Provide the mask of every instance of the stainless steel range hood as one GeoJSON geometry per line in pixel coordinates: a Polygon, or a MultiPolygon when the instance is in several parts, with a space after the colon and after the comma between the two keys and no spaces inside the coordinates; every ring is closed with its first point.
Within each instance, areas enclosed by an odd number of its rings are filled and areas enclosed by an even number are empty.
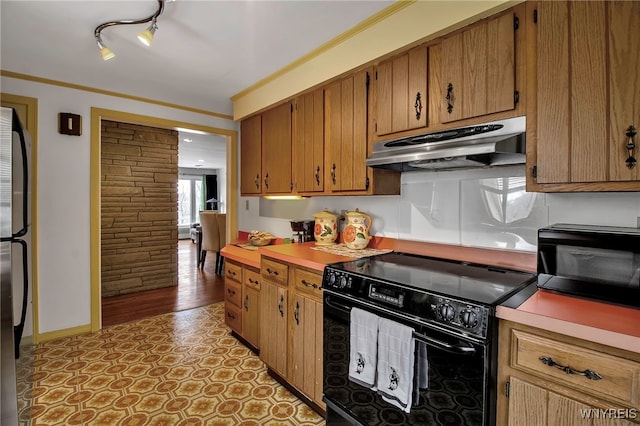
{"type": "Polygon", "coordinates": [[[525,163],[525,134],[526,120],[525,116],[436,132],[387,141],[374,143],[372,155],[365,161],[368,166],[399,171],[444,170],[464,168],[473,168],[525,163]]]}

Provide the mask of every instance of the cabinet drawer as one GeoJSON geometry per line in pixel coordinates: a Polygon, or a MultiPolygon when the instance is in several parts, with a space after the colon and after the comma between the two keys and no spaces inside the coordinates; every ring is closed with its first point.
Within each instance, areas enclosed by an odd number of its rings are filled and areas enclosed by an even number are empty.
{"type": "Polygon", "coordinates": [[[296,291],[300,291],[305,292],[320,298],[322,297],[322,292],[321,288],[322,280],[322,274],[298,268],[296,268],[294,272],[294,283],[296,291]]]}
{"type": "Polygon", "coordinates": [[[268,279],[274,282],[279,283],[286,286],[288,282],[288,265],[270,259],[262,258],[261,263],[261,270],[263,277],[268,279]]]}
{"type": "Polygon", "coordinates": [[[226,302],[225,307],[225,322],[231,329],[235,331],[239,334],[242,334],[242,324],[241,309],[226,302]]]}
{"type": "Polygon", "coordinates": [[[579,391],[608,399],[612,398],[623,403],[637,406],[640,402],[640,363],[634,361],[536,335],[517,330],[512,330],[511,351],[511,361],[512,367],[542,376],[546,380],[553,381],[565,386],[574,388],[579,391]],[[597,373],[600,379],[586,377],[591,373],[597,373]]]}
{"type": "Polygon", "coordinates": [[[260,288],[260,280],[261,278],[259,270],[248,267],[245,267],[243,279],[246,286],[259,290],[260,288]]]}
{"type": "Polygon", "coordinates": [[[225,260],[225,278],[228,280],[232,280],[238,283],[242,283],[242,265],[238,264],[231,261],[225,260]]]}
{"type": "Polygon", "coordinates": [[[241,293],[241,285],[232,281],[225,281],[225,300],[230,303],[241,309],[242,294],[241,293]]]}

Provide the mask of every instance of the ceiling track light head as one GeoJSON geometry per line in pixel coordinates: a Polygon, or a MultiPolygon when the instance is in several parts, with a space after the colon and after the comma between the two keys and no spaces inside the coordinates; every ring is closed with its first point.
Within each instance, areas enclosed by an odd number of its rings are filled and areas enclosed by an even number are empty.
{"type": "Polygon", "coordinates": [[[103,43],[101,36],[102,31],[108,27],[120,25],[143,24],[143,23],[152,22],[150,26],[138,35],[138,39],[147,46],[150,46],[155,32],[157,28],[156,19],[163,13],[165,0],[158,0],[158,9],[154,14],[146,18],[135,20],[122,20],[105,22],[96,27],[94,31],[94,35],[101,54],[104,61],[112,58],[116,55],[103,43]]]}

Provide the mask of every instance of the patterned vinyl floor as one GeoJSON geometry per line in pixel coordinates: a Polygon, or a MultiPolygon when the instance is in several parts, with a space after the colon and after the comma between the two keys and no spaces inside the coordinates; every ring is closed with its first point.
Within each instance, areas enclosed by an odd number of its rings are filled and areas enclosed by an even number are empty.
{"type": "Polygon", "coordinates": [[[325,425],[323,419],[268,375],[264,364],[250,351],[233,337],[224,323],[224,304],[218,303],[206,307],[148,318],[135,322],[108,327],[97,333],[47,342],[33,347],[24,347],[18,362],[18,384],[21,425],[248,425],[325,425]]]}

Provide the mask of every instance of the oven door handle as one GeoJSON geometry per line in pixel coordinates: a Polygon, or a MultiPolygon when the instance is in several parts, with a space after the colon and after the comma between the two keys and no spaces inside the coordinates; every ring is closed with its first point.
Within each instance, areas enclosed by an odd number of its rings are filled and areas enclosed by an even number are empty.
{"type": "MultiPolygon", "coordinates": [[[[467,355],[473,355],[477,350],[472,346],[462,345],[453,345],[444,341],[430,337],[414,332],[412,336],[416,339],[432,346],[435,346],[443,350],[453,353],[467,355]]],[[[339,303],[327,296],[324,301],[324,303],[334,308],[342,311],[345,313],[349,314],[352,308],[342,303],[339,303]]]]}
{"type": "Polygon", "coordinates": [[[472,346],[462,345],[453,345],[443,341],[414,332],[413,337],[417,340],[427,344],[428,345],[435,346],[446,351],[453,353],[466,355],[470,355],[474,354],[477,350],[472,346]]]}

